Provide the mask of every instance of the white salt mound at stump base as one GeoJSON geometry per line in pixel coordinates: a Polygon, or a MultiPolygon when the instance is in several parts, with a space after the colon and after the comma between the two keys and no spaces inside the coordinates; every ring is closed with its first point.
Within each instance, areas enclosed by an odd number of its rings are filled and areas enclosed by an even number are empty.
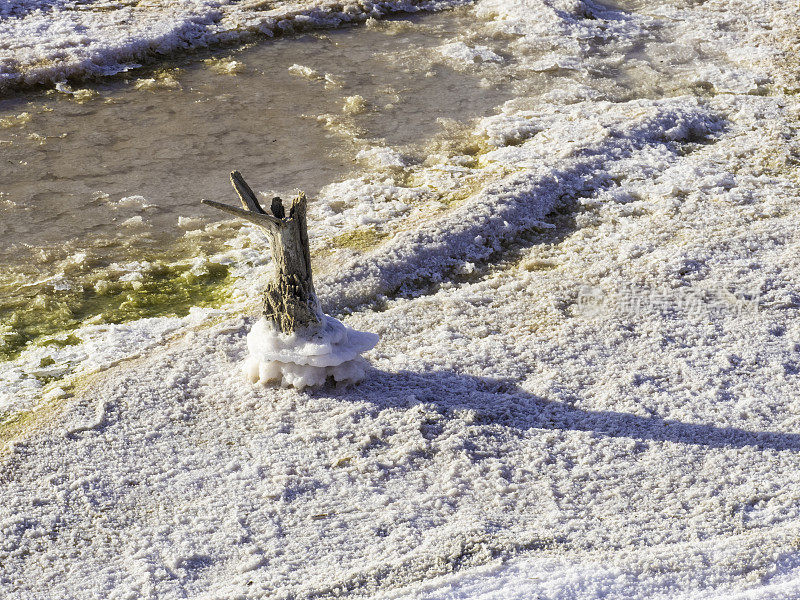
{"type": "Polygon", "coordinates": [[[279,383],[284,387],[292,386],[299,389],[307,387],[324,385],[329,377],[339,383],[354,383],[363,380],[368,363],[360,354],[373,348],[379,340],[378,335],[351,329],[333,317],[323,315],[322,327],[311,330],[285,334],[263,317],[255,324],[247,336],[249,355],[244,366],[244,373],[251,383],[279,383]]]}

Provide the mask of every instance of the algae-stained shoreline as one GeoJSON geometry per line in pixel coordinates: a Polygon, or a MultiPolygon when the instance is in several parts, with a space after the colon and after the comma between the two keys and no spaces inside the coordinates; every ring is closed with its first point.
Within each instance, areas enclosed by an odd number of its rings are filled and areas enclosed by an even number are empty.
{"type": "MultiPolygon", "coordinates": [[[[797,391],[800,387],[798,222],[798,99],[778,58],[791,47],[791,6],[766,2],[595,2],[480,0],[463,27],[426,33],[437,40],[392,57],[433,73],[443,64],[486,87],[508,85],[514,94],[466,122],[447,122],[420,149],[365,134],[375,113],[388,114],[404,99],[361,92],[363,113],[342,111],[354,90],[336,88],[336,111],[316,112],[325,131],[346,141],[347,155],[363,168],[322,188],[308,212],[317,290],[324,309],[353,328],[380,333],[381,342],[369,355],[373,368],[358,387],[308,392],[247,385],[240,371],[246,352],[245,338],[268,260],[254,231],[221,225],[231,293],[220,308],[195,308],[185,317],[129,321],[98,332],[93,351],[109,349],[92,378],[66,390],[58,420],[11,424],[26,435],[4,452],[0,591],[12,598],[36,597],[45,581],[49,597],[438,598],[768,598],[800,595],[798,540],[800,505],[797,391]],[[124,346],[136,347],[138,359],[114,364],[124,346]]],[[[338,74],[303,61],[294,70],[299,85],[324,89],[338,74]]],[[[395,37],[411,26],[393,25],[395,37]]]]}
{"type": "Polygon", "coordinates": [[[0,49],[5,51],[0,61],[0,93],[7,93],[16,88],[112,76],[160,63],[167,57],[198,48],[228,46],[307,31],[340,27],[391,14],[410,14],[422,11],[434,11],[465,4],[457,1],[421,1],[411,0],[372,2],[322,2],[278,3],[193,0],[179,4],[163,0],[144,4],[114,3],[101,0],[84,4],[78,9],[67,1],[57,1],[42,5],[29,1],[9,5],[0,12],[0,49]],[[36,39],[47,40],[44,44],[32,41],[32,32],[36,32],[36,39]]]}

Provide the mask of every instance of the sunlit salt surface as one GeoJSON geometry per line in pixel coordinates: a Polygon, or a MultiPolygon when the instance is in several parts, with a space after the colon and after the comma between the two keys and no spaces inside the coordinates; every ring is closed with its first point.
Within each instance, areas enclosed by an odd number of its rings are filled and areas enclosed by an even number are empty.
{"type": "MultiPolygon", "coordinates": [[[[377,97],[349,89],[338,107],[310,117],[342,141],[357,170],[320,190],[309,210],[316,289],[325,309],[351,328],[380,334],[365,381],[343,391],[332,387],[312,392],[247,385],[240,374],[258,301],[224,304],[229,312],[194,306],[187,317],[136,318],[114,326],[85,324],[59,347],[33,344],[0,371],[0,405],[11,389],[13,410],[30,390],[45,400],[0,422],[4,466],[0,589],[8,596],[38,597],[44,586],[53,597],[383,598],[649,600],[799,597],[800,447],[797,395],[800,359],[798,211],[800,105],[790,70],[765,69],[775,57],[790,59],[796,19],[787,2],[751,0],[653,0],[609,6],[588,0],[477,0],[471,21],[423,52],[397,45],[419,73],[443,63],[486,86],[511,85],[513,98],[469,123],[446,122],[440,135],[413,148],[368,138],[364,119],[377,97]],[[77,377],[60,376],[79,362],[77,377]]],[[[130,263],[98,288],[125,284],[134,304],[143,298],[133,287],[162,286],[145,297],[169,299],[215,263],[244,274],[257,295],[267,266],[262,241],[251,228],[227,225],[193,235],[231,237],[233,246],[176,274],[173,267],[130,263]]],[[[329,67],[298,59],[285,64],[287,72],[309,86],[326,86],[329,67]]],[[[141,92],[175,84],[171,73],[137,75],[141,92]]],[[[226,52],[208,69],[236,71],[226,52]]],[[[66,270],[59,287],[74,281],[66,270]]]]}

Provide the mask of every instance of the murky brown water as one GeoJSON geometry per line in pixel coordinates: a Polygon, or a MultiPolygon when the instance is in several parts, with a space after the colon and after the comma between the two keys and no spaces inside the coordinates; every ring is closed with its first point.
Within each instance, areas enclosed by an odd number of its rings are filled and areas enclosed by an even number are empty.
{"type": "Polygon", "coordinates": [[[144,218],[138,233],[164,244],[173,234],[179,215],[217,219],[198,204],[199,198],[232,199],[227,172],[239,168],[257,189],[288,193],[297,187],[311,193],[353,171],[354,151],[348,140],[325,129],[314,117],[328,113],[341,115],[344,98],[359,93],[368,103],[365,113],[352,117],[365,138],[385,138],[390,145],[423,141],[437,131],[437,117],[466,118],[483,114],[506,98],[502,90],[479,87],[477,78],[442,65],[420,73],[411,61],[394,59],[398,52],[435,46],[470,18],[466,13],[427,16],[415,27],[394,26],[362,27],[269,42],[230,53],[230,58],[240,64],[235,75],[217,72],[229,66],[224,60],[211,65],[196,55],[175,65],[180,68],[150,84],[121,80],[87,87],[97,94],[81,103],[64,93],[36,94],[0,102],[0,116],[14,123],[17,115],[28,112],[30,120],[0,130],[2,216],[0,258],[5,265],[22,257],[27,246],[74,245],[78,250],[87,238],[117,239],[121,222],[137,214],[144,218]],[[289,72],[293,63],[309,67],[323,76],[327,73],[342,85],[330,85],[289,72]],[[132,201],[119,205],[120,198],[143,195],[145,207],[132,201]]]}

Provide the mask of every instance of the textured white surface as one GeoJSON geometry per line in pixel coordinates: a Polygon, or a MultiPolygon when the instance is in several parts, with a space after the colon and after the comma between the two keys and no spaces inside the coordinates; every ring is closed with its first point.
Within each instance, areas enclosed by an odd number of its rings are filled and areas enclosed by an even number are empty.
{"type": "Polygon", "coordinates": [[[263,317],[255,323],[247,336],[248,357],[244,366],[245,376],[253,383],[261,382],[265,384],[276,382],[286,387],[292,386],[298,389],[324,385],[329,376],[339,383],[355,383],[362,380],[367,364],[359,355],[374,348],[378,341],[378,335],[349,328],[333,317],[323,315],[324,320],[321,328],[312,335],[305,332],[283,334],[263,317]]]}
{"type": "MultiPolygon", "coordinates": [[[[487,146],[476,156],[452,155],[409,166],[401,181],[382,172],[330,186],[313,207],[309,225],[320,247],[340,234],[369,227],[385,237],[367,249],[334,249],[314,281],[321,298],[347,327],[379,333],[382,343],[365,355],[373,366],[358,387],[306,391],[245,385],[241,373],[251,323],[238,316],[201,326],[177,323],[172,342],[110,369],[81,391],[64,412],[23,441],[10,442],[3,457],[0,514],[0,589],[4,598],[305,598],[336,597],[491,599],[778,599],[798,597],[800,525],[800,259],[797,95],[783,94],[790,77],[769,62],[789,48],[771,26],[789,22],[788,2],[637,2],[638,11],[620,12],[579,0],[485,0],[476,9],[490,20],[457,40],[515,58],[504,66],[512,78],[560,68],[559,85],[512,100],[472,129],[487,146]],[[633,67],[611,85],[603,74],[633,67]],[[687,94],[700,72],[705,93],[687,94]]],[[[492,62],[472,64],[489,78],[503,76],[492,62]]]]}

